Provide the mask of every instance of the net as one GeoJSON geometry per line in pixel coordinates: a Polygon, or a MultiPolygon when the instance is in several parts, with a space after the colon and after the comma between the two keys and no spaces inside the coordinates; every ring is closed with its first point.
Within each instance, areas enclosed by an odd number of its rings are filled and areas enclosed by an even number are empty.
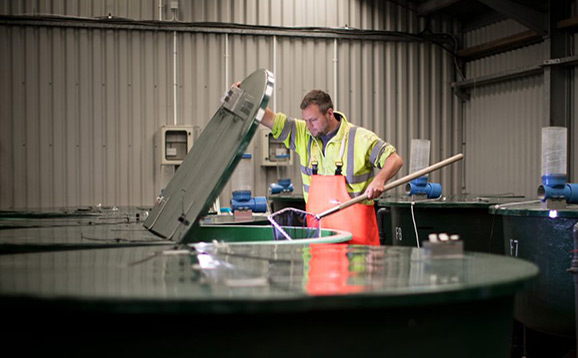
{"type": "Polygon", "coordinates": [[[321,234],[319,218],[315,215],[295,208],[285,208],[269,216],[268,219],[272,225],[274,240],[291,240],[300,239],[319,238],[321,234]]]}

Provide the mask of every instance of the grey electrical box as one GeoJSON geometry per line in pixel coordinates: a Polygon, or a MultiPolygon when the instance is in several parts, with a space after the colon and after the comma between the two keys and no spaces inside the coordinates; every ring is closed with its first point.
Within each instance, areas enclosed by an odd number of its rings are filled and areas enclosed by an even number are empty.
{"type": "Polygon", "coordinates": [[[274,138],[269,129],[265,128],[261,128],[259,137],[260,155],[260,162],[261,166],[266,166],[293,165],[293,159],[292,154],[289,148],[287,148],[283,142],[274,138]]]}
{"type": "Polygon", "coordinates": [[[193,144],[193,126],[175,126],[163,125],[159,131],[160,143],[158,144],[161,155],[160,165],[180,165],[187,155],[193,144]]]}

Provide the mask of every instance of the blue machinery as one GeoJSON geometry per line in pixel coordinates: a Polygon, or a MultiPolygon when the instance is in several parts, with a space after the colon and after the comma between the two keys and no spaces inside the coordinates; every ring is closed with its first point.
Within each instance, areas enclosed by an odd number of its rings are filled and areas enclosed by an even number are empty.
{"type": "Polygon", "coordinates": [[[253,212],[259,212],[263,213],[267,211],[267,202],[265,197],[251,197],[251,190],[240,190],[233,192],[233,197],[231,200],[231,207],[233,211],[243,211],[250,210],[253,212]]]}
{"type": "Polygon", "coordinates": [[[567,179],[567,127],[542,127],[542,185],[538,186],[537,195],[542,202],[542,206],[549,209],[560,209],[565,207],[567,203],[572,204],[578,203],[578,184],[572,184],[566,183],[567,179]]]}
{"type": "Polygon", "coordinates": [[[430,199],[433,198],[439,198],[442,194],[442,188],[441,184],[437,183],[429,183],[427,176],[423,176],[418,178],[411,181],[406,186],[406,193],[410,196],[425,196],[430,199]]]}
{"type": "Polygon", "coordinates": [[[232,211],[237,215],[238,214],[257,212],[263,213],[267,211],[267,202],[265,197],[252,197],[253,173],[252,154],[248,153],[243,153],[237,168],[232,178],[232,185],[234,189],[230,202],[232,211]]]}
{"type": "Polygon", "coordinates": [[[272,194],[276,194],[289,192],[293,192],[294,188],[292,182],[291,184],[291,179],[279,179],[277,183],[273,183],[269,186],[271,195],[272,194]]]}
{"type": "Polygon", "coordinates": [[[578,184],[570,183],[566,183],[567,176],[564,174],[549,174],[542,176],[542,185],[540,185],[537,192],[539,199],[543,202],[552,201],[565,202],[569,204],[578,204],[578,184]]]}
{"type": "MultiPolygon", "coordinates": [[[[439,198],[442,194],[442,188],[440,184],[436,183],[429,183],[427,174],[414,179],[407,184],[406,185],[406,193],[411,197],[425,197],[429,199],[439,198]]],[[[428,166],[429,165],[430,149],[431,144],[429,139],[412,139],[411,144],[410,173],[416,172],[428,166]]]]}

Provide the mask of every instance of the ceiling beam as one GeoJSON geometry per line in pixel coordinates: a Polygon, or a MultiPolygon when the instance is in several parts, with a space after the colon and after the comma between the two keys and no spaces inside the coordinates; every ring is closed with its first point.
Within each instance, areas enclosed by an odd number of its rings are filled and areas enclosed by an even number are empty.
{"type": "Polygon", "coordinates": [[[425,16],[429,14],[442,9],[462,0],[428,0],[418,6],[417,12],[418,16],[425,16]]]}
{"type": "Polygon", "coordinates": [[[468,48],[462,49],[457,52],[457,55],[465,61],[469,61],[502,52],[543,41],[543,38],[539,36],[533,31],[527,31],[509,36],[492,41],[468,48]]]}
{"type": "Polygon", "coordinates": [[[578,17],[571,17],[557,22],[557,28],[562,30],[574,32],[578,29],[578,17]]]}
{"type": "Polygon", "coordinates": [[[536,10],[530,7],[508,0],[477,0],[480,2],[502,14],[509,18],[510,18],[523,25],[529,29],[534,31],[538,34],[543,37],[548,35],[547,24],[547,18],[545,13],[536,10]]]}
{"type": "Polygon", "coordinates": [[[461,29],[463,33],[475,30],[495,23],[500,22],[506,19],[503,15],[493,11],[481,15],[479,14],[471,18],[467,18],[463,19],[461,29]]]}

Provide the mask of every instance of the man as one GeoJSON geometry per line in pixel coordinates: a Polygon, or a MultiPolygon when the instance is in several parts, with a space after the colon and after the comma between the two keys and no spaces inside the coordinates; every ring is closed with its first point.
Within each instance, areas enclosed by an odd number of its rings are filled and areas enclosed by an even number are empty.
{"type": "Polygon", "coordinates": [[[350,231],[353,235],[352,244],[379,245],[379,233],[372,199],[378,198],[382,194],[386,182],[394,176],[403,165],[403,161],[393,146],[384,142],[374,133],[366,129],[350,124],[343,113],[334,110],[332,100],[328,94],[320,90],[312,90],[302,99],[301,107],[303,119],[292,119],[281,113],[275,113],[267,108],[261,123],[271,129],[274,137],[283,141],[287,147],[299,153],[303,185],[303,192],[306,203],[306,211],[317,214],[351,198],[365,193],[368,200],[337,212],[322,219],[322,227],[350,231]],[[375,177],[373,168],[379,169],[375,177]]]}

